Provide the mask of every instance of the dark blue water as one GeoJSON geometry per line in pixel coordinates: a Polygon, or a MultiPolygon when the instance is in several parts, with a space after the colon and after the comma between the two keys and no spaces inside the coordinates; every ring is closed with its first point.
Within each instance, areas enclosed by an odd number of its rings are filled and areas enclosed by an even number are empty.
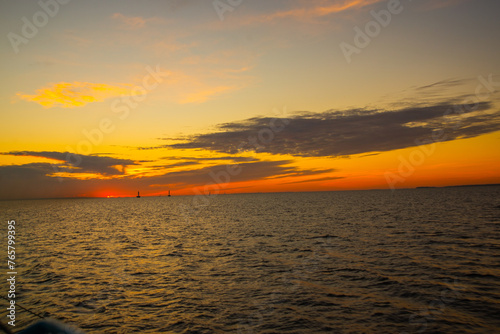
{"type": "MultiPolygon", "coordinates": [[[[181,197],[12,201],[0,202],[3,223],[1,233],[2,247],[6,248],[7,219],[16,219],[18,266],[17,303],[34,311],[75,325],[90,333],[439,333],[500,333],[500,187],[461,188],[346,192],[225,195],[201,198],[181,197]]],[[[35,316],[17,309],[17,330],[36,320],[35,316]]],[[[1,314],[4,324],[8,319],[4,310],[1,314]]]]}

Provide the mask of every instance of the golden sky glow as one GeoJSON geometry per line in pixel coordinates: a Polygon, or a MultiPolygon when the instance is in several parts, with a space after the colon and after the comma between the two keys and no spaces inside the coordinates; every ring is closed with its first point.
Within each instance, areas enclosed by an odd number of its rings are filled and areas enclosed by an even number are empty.
{"type": "Polygon", "coordinates": [[[108,98],[117,97],[124,95],[129,95],[133,96],[142,94],[142,92],[133,92],[130,84],[124,84],[120,86],[116,86],[112,85],[82,82],[77,82],[69,83],[64,82],[55,84],[50,87],[38,89],[34,95],[19,93],[16,95],[21,99],[37,103],[46,108],[55,107],[69,108],[80,107],[93,102],[101,102],[108,98]]]}
{"type": "Polygon", "coordinates": [[[1,11],[4,40],[0,55],[5,68],[1,86],[0,199],[89,196],[134,196],[138,188],[144,196],[165,194],[170,190],[185,195],[223,192],[318,191],[500,183],[500,79],[499,46],[494,32],[500,28],[496,14],[500,8],[496,2],[463,0],[453,1],[310,0],[244,1],[217,7],[210,1],[109,1],[97,7],[81,0],[57,6],[57,14],[49,15],[47,24],[33,23],[34,14],[46,11],[36,2],[5,2],[1,11]],[[350,45],[352,53],[346,54],[345,45],[350,45]],[[37,29],[26,25],[23,16],[37,29]]]}

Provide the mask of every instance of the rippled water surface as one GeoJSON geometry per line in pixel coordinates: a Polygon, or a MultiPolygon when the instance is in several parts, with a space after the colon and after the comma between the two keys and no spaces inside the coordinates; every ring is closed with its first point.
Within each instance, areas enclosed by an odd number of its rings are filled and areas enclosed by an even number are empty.
{"type": "MultiPolygon", "coordinates": [[[[6,219],[16,219],[18,266],[16,301],[35,312],[77,325],[88,333],[417,333],[500,333],[500,187],[483,187],[381,191],[226,195],[204,197],[175,197],[12,201],[0,202],[2,221],[2,247],[6,248],[6,219]]],[[[17,309],[17,330],[36,320],[35,316],[17,309]]],[[[2,322],[7,323],[6,312],[2,311],[2,322]]],[[[6,295],[7,285],[1,285],[6,295]]]]}

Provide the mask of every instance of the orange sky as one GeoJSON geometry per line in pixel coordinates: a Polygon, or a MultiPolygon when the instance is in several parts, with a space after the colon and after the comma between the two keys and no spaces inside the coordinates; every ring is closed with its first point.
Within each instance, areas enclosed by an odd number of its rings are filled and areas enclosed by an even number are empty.
{"type": "Polygon", "coordinates": [[[214,193],[351,190],[500,183],[500,120],[499,103],[500,79],[499,46],[492,31],[499,30],[497,2],[441,1],[402,2],[396,7],[380,0],[245,1],[232,7],[217,8],[210,2],[151,2],[148,6],[135,2],[115,0],[97,7],[81,1],[58,5],[55,15],[48,15],[37,2],[14,2],[1,5],[2,29],[5,37],[0,55],[6,65],[0,91],[0,132],[0,199],[94,196],[134,196],[139,189],[144,196],[167,194],[169,190],[178,195],[214,193]],[[47,15],[48,23],[30,29],[23,17],[30,19],[47,15]]]}

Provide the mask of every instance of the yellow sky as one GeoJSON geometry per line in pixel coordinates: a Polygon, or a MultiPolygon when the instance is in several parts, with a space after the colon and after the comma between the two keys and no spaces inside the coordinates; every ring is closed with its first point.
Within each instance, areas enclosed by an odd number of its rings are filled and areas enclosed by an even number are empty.
{"type": "Polygon", "coordinates": [[[147,6],[128,1],[110,1],[98,8],[83,2],[56,5],[53,16],[37,3],[5,3],[1,26],[6,37],[0,56],[6,66],[0,89],[1,116],[0,167],[5,186],[0,198],[41,196],[36,188],[43,185],[51,189],[46,196],[103,195],[103,188],[125,195],[140,186],[145,194],[160,194],[172,189],[187,195],[215,180],[209,174],[224,171],[230,164],[245,167],[224,186],[233,191],[301,191],[406,187],[499,182],[499,78],[498,44],[490,32],[497,24],[495,3],[466,1],[424,1],[417,3],[370,0],[315,0],[308,2],[298,1],[244,1],[238,5],[219,8],[203,1],[177,4],[154,2],[147,6]],[[32,186],[11,196],[9,188],[25,182],[32,179],[32,186]],[[279,131],[268,124],[273,117],[286,125],[279,131]],[[423,157],[416,163],[410,163],[411,172],[401,174],[406,161],[423,157]],[[418,145],[421,140],[433,140],[432,150],[418,145]],[[31,20],[47,14],[47,25],[31,20]],[[446,138],[433,139],[432,134],[443,130],[446,138]],[[347,56],[345,45],[357,51],[347,56]],[[246,145],[246,150],[237,150],[238,145],[246,145]],[[471,25],[463,26],[464,17],[471,25]]]}

